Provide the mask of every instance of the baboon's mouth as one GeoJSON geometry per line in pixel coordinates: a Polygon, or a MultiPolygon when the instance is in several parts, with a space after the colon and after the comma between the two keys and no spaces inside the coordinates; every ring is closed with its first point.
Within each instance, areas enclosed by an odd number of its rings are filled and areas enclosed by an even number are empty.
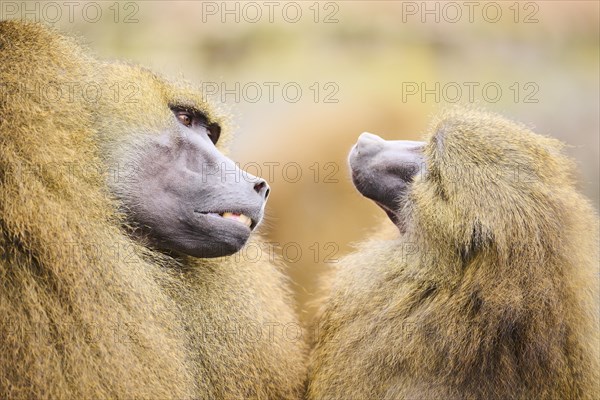
{"type": "Polygon", "coordinates": [[[253,230],[257,224],[256,222],[246,215],[242,213],[234,212],[204,212],[195,210],[196,213],[213,217],[226,219],[235,221],[253,230]]]}
{"type": "Polygon", "coordinates": [[[374,200],[374,201],[379,207],[383,209],[390,219],[395,225],[398,225],[399,219],[397,212],[392,210],[388,207],[380,202],[374,200]]]}

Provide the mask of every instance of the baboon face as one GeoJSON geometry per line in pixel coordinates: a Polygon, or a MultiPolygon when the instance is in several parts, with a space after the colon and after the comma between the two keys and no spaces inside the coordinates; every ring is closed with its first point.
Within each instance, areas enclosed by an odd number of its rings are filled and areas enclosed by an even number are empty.
{"type": "Polygon", "coordinates": [[[239,169],[236,164],[217,149],[221,129],[218,123],[210,121],[205,113],[192,105],[183,106],[171,104],[168,112],[161,110],[160,122],[149,126],[125,141],[121,141],[115,158],[120,165],[130,163],[134,165],[136,179],[126,184],[120,183],[112,186],[134,228],[133,233],[142,237],[154,247],[159,249],[202,258],[226,256],[239,251],[263,217],[265,205],[270,189],[265,181],[239,169]]]}
{"type": "Polygon", "coordinates": [[[392,221],[402,230],[401,221],[399,213],[406,199],[406,193],[414,178],[426,170],[423,155],[425,143],[412,141],[388,141],[369,133],[363,133],[350,152],[349,159],[353,183],[361,194],[372,200],[383,209],[392,221]]]}

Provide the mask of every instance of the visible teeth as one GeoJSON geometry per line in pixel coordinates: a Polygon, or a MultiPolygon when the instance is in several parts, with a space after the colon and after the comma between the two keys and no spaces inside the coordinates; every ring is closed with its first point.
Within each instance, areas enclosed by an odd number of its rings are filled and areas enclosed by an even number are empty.
{"type": "Polygon", "coordinates": [[[237,221],[247,226],[247,227],[251,227],[252,221],[250,218],[243,214],[234,213],[230,212],[226,212],[220,215],[224,218],[231,219],[232,219],[237,221]]]}

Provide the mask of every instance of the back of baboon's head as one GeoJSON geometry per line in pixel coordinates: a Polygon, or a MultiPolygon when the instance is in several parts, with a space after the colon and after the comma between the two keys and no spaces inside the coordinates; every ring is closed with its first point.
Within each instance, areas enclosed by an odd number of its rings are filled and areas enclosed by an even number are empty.
{"type": "Polygon", "coordinates": [[[494,114],[474,110],[454,109],[443,114],[433,122],[424,151],[426,172],[416,179],[410,195],[414,205],[412,218],[419,219],[420,227],[430,229],[432,234],[453,238],[456,244],[467,249],[493,242],[496,246],[507,247],[509,242],[532,246],[536,240],[544,241],[557,239],[565,221],[561,221],[562,210],[571,206],[569,202],[573,193],[573,187],[570,176],[572,168],[571,162],[561,154],[561,142],[535,134],[525,127],[494,114]]]}
{"type": "Polygon", "coordinates": [[[575,192],[572,175],[573,163],[561,153],[562,144],[557,140],[538,135],[521,125],[510,121],[498,115],[469,108],[453,108],[442,113],[433,122],[424,142],[385,141],[375,135],[363,134],[352,151],[349,159],[354,182],[359,191],[382,207],[401,231],[414,235],[416,241],[424,239],[434,251],[469,258],[479,249],[491,249],[499,255],[531,254],[536,252],[561,248],[559,241],[564,237],[565,227],[572,225],[574,214],[593,215],[588,204],[575,192]]]}

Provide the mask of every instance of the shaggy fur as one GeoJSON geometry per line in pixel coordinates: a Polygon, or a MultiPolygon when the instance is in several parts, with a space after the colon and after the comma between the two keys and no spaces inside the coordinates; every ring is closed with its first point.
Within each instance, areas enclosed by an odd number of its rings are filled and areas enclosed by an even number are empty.
{"type": "Polygon", "coordinates": [[[470,109],[453,109],[440,116],[432,125],[425,150],[427,172],[417,177],[401,203],[407,231],[395,240],[366,242],[353,254],[341,261],[319,319],[319,330],[309,370],[309,399],[421,399],[504,399],[600,399],[598,316],[598,219],[591,205],[575,191],[572,162],[561,154],[561,144],[493,114],[470,109]]]}
{"type": "Polygon", "coordinates": [[[119,154],[119,143],[166,129],[176,122],[168,106],[171,101],[187,101],[206,112],[210,119],[218,119],[199,93],[183,82],[173,84],[139,67],[99,62],[86,54],[75,41],[39,25],[8,21],[0,22],[0,225],[0,398],[105,399],[180,399],[299,398],[304,382],[304,345],[295,333],[298,326],[282,271],[267,260],[246,260],[243,255],[211,260],[172,257],[157,252],[132,239],[123,228],[127,220],[107,187],[106,179],[118,179],[123,186],[136,175],[127,165],[136,162],[135,154],[119,154]],[[102,92],[97,99],[93,87],[102,92]]]}

